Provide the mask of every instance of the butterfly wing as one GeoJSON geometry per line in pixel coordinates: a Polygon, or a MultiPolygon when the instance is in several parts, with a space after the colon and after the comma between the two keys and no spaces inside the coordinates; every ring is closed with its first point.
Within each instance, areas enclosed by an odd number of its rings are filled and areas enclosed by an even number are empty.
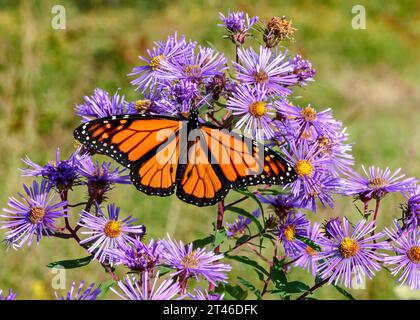
{"type": "Polygon", "coordinates": [[[179,133],[183,127],[186,127],[186,121],[171,117],[160,117],[137,115],[119,115],[95,120],[79,126],[74,132],[74,137],[88,148],[111,157],[130,170],[131,180],[137,189],[151,195],[167,196],[174,192],[176,183],[176,173],[178,169],[179,147],[179,133]]]}
{"type": "Polygon", "coordinates": [[[180,167],[177,191],[177,196],[186,202],[200,206],[213,205],[225,197],[229,189],[239,189],[250,185],[267,184],[285,184],[293,182],[297,177],[295,172],[288,162],[281,157],[274,151],[253,140],[213,127],[204,125],[196,130],[195,137],[188,147],[188,158],[185,164],[180,167]]]}

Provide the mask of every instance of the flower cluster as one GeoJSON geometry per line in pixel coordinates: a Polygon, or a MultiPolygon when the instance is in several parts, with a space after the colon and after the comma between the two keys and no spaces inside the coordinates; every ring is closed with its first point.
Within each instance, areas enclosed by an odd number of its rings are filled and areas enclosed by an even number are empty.
{"type": "MultiPolygon", "coordinates": [[[[335,119],[330,108],[323,109],[314,104],[298,105],[295,90],[314,81],[316,72],[311,63],[299,54],[294,55],[278,44],[293,39],[296,29],[286,17],[274,17],[266,23],[243,12],[229,12],[226,16],[220,12],[221,24],[235,51],[235,61],[229,61],[224,53],[197,43],[175,33],[153,44],[129,75],[137,98],[128,102],[118,89],[113,95],[98,88],[74,109],[82,122],[118,115],[153,115],[153,119],[171,116],[181,120],[198,114],[199,121],[213,127],[234,129],[264,143],[283,156],[296,173],[297,179],[281,188],[270,185],[257,189],[238,190],[244,197],[227,205],[219,201],[216,223],[210,236],[185,243],[169,236],[147,239],[146,227],[131,215],[120,214],[120,207],[109,201],[117,185],[139,182],[136,177],[144,174],[138,166],[129,173],[125,168],[94,160],[92,151],[80,146],[64,160],[58,148],[55,161],[40,165],[25,157],[22,175],[33,179],[32,185],[23,184],[23,192],[10,198],[0,217],[0,229],[5,229],[5,244],[17,250],[24,245],[39,244],[43,237],[71,239],[90,255],[85,258],[66,262],[73,268],[93,260],[104,268],[113,280],[113,284],[91,284],[85,289],[83,280],[77,288],[74,281],[65,296],[54,293],[57,300],[95,300],[111,287],[112,297],[130,300],[170,300],[174,299],[219,300],[226,298],[244,299],[249,288],[259,300],[270,294],[287,299],[304,287],[298,281],[288,281],[295,268],[301,268],[311,273],[316,283],[316,287],[303,290],[302,299],[324,284],[348,287],[358,286],[385,267],[396,279],[396,283],[420,290],[420,187],[416,178],[408,178],[398,170],[362,166],[363,174],[355,172],[352,148],[346,128],[341,121],[335,119]],[[310,222],[310,217],[324,207],[333,208],[336,196],[343,196],[363,203],[362,218],[358,222],[340,212],[324,223],[310,222]],[[376,224],[382,201],[390,192],[405,196],[401,218],[381,232],[376,224]],[[230,284],[234,263],[241,263],[255,270],[263,284],[261,289],[239,276],[240,285],[230,284]],[[74,189],[84,189],[84,199],[73,204],[74,189]],[[238,214],[235,220],[224,219],[224,214],[230,211],[238,214]],[[267,268],[252,258],[253,253],[269,264],[267,268]],[[265,45],[250,46],[258,35],[265,45]],[[239,207],[243,201],[253,202],[259,206],[239,207]],[[368,207],[373,201],[375,205],[374,215],[368,207]],[[116,269],[124,271],[124,276],[119,279],[116,269]],[[225,263],[225,257],[233,261],[232,265],[225,263]],[[246,255],[239,254],[240,249],[246,251],[246,255]],[[265,256],[272,247],[273,253],[265,256]]],[[[0,289],[0,300],[12,300],[17,296],[11,290],[5,295],[0,289]]],[[[214,166],[215,176],[221,178],[225,168],[214,166]]],[[[265,160],[269,165],[272,154],[266,155],[265,160]]],[[[107,128],[114,130],[106,118],[107,128]]],[[[227,180],[220,179],[221,183],[230,185],[227,180]]],[[[148,231],[155,226],[150,222],[148,231]]],[[[201,167],[196,174],[201,177],[201,167]]],[[[210,184],[219,184],[211,179],[210,184]]]]}

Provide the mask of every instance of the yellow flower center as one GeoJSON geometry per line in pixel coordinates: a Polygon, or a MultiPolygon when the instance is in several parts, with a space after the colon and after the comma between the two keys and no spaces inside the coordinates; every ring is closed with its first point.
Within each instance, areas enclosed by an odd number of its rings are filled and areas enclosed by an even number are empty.
{"type": "Polygon", "coordinates": [[[152,69],[152,70],[156,70],[159,67],[162,60],[165,60],[165,56],[163,55],[160,55],[153,57],[150,62],[149,65],[152,69]]]}
{"type": "Polygon", "coordinates": [[[339,246],[339,251],[342,256],[342,257],[347,258],[353,257],[355,255],[359,252],[359,247],[360,249],[358,242],[354,239],[346,237],[341,241],[341,242],[339,246]]]}
{"type": "Polygon", "coordinates": [[[315,255],[316,254],[316,250],[309,246],[306,246],[306,253],[311,256],[315,255]]]}
{"type": "Polygon", "coordinates": [[[384,179],[381,177],[375,177],[369,181],[369,187],[372,188],[379,189],[388,185],[388,182],[384,179]]]}
{"type": "Polygon", "coordinates": [[[120,221],[111,220],[107,222],[104,229],[104,233],[110,238],[115,238],[121,235],[122,231],[122,225],[120,221]]]}
{"type": "Polygon", "coordinates": [[[195,256],[195,250],[193,251],[184,257],[182,258],[181,263],[185,268],[192,269],[197,269],[199,265],[198,262],[198,261],[195,256]]]}
{"type": "Polygon", "coordinates": [[[29,215],[29,219],[32,224],[36,224],[41,221],[42,221],[46,213],[44,208],[40,206],[36,206],[32,208],[31,209],[29,215]]]}
{"type": "Polygon", "coordinates": [[[297,174],[301,177],[311,176],[313,174],[314,168],[312,164],[309,160],[299,160],[295,165],[295,170],[297,174]]]}
{"type": "Polygon", "coordinates": [[[284,231],[284,234],[285,238],[289,241],[293,241],[293,240],[295,237],[295,226],[293,225],[289,225],[288,227],[287,225],[284,231]]]}
{"type": "Polygon", "coordinates": [[[407,256],[413,263],[420,264],[420,246],[414,246],[410,248],[407,253],[407,256]]]}
{"type": "Polygon", "coordinates": [[[135,103],[135,109],[139,112],[148,110],[148,109],[151,105],[151,100],[146,99],[144,100],[137,100],[135,103]]]}
{"type": "Polygon", "coordinates": [[[263,116],[266,112],[266,105],[264,102],[260,101],[255,101],[257,102],[253,102],[249,107],[249,112],[250,112],[252,116],[259,118],[263,116]]]}
{"type": "Polygon", "coordinates": [[[309,122],[312,121],[316,120],[316,114],[317,114],[315,110],[311,107],[307,106],[302,110],[301,115],[304,117],[305,121],[309,122]]]}
{"type": "Polygon", "coordinates": [[[267,83],[269,78],[267,73],[265,71],[261,70],[257,72],[254,72],[254,78],[256,83],[267,83]]]}

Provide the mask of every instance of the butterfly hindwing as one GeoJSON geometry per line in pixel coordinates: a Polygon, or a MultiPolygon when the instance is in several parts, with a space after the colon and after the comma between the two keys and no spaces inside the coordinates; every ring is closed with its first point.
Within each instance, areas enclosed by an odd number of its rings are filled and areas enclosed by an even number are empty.
{"type": "Polygon", "coordinates": [[[182,200],[199,206],[212,205],[225,197],[229,189],[239,189],[254,185],[265,184],[286,184],[295,180],[296,175],[292,167],[274,151],[251,139],[216,128],[203,125],[199,131],[199,140],[189,145],[187,163],[180,172],[180,176],[177,189],[177,194],[182,200]]]}

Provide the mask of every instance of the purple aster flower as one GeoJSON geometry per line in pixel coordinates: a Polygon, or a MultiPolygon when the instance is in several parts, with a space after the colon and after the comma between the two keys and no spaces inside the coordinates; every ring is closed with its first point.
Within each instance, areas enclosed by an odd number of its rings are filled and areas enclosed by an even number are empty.
{"type": "Polygon", "coordinates": [[[151,50],[147,50],[148,57],[144,57],[140,56],[139,58],[147,64],[141,66],[135,67],[129,75],[130,76],[138,76],[130,83],[137,86],[137,90],[142,92],[156,90],[158,84],[161,80],[158,73],[164,63],[175,63],[177,60],[185,58],[192,54],[192,50],[195,48],[196,44],[190,41],[186,41],[184,35],[178,40],[177,34],[168,36],[167,42],[154,42],[155,46],[151,50]]]}
{"type": "Polygon", "coordinates": [[[129,184],[131,183],[129,175],[124,175],[127,169],[123,168],[114,167],[109,163],[104,162],[100,165],[97,161],[95,165],[90,157],[85,157],[84,159],[80,160],[80,164],[78,169],[80,174],[87,179],[88,192],[90,199],[95,200],[99,205],[104,199],[106,193],[112,189],[115,184],[129,184]]]}
{"type": "MultiPolygon", "coordinates": [[[[317,272],[318,261],[315,258],[319,252],[307,244],[305,250],[302,250],[300,255],[294,263],[294,265],[303,269],[311,272],[314,277],[316,276],[317,272]]],[[[323,237],[319,223],[314,223],[313,227],[308,226],[308,234],[307,238],[312,241],[315,245],[319,245],[319,242],[323,237]]]]}
{"type": "Polygon", "coordinates": [[[268,204],[273,211],[274,211],[274,215],[272,215],[267,219],[266,224],[269,228],[275,228],[279,223],[283,223],[287,218],[290,212],[302,208],[301,206],[302,202],[299,198],[295,197],[291,194],[280,194],[275,196],[271,195],[266,195],[256,194],[256,198],[257,197],[261,203],[268,204]]]}
{"type": "Polygon", "coordinates": [[[404,194],[408,200],[406,208],[405,219],[406,224],[412,226],[419,226],[420,222],[420,185],[416,187],[413,184],[413,187],[408,190],[409,191],[404,194]]]}
{"type": "Polygon", "coordinates": [[[314,81],[313,77],[316,73],[316,69],[312,69],[312,65],[308,60],[304,60],[301,55],[296,55],[291,62],[293,66],[293,71],[292,73],[296,75],[298,78],[298,83],[296,84],[303,86],[309,81],[314,81]]]}
{"type": "Polygon", "coordinates": [[[208,83],[214,76],[223,74],[223,70],[227,69],[226,62],[226,58],[220,53],[214,51],[213,49],[205,47],[199,47],[198,51],[195,55],[195,48],[190,48],[190,54],[182,56],[182,58],[175,61],[170,61],[166,60],[162,61],[156,75],[158,77],[164,81],[174,81],[187,80],[198,83],[208,83]]]}
{"type": "Polygon", "coordinates": [[[226,18],[223,14],[219,12],[219,17],[223,24],[218,24],[218,26],[224,27],[228,30],[229,34],[227,37],[231,39],[233,43],[239,44],[243,44],[251,28],[258,20],[257,15],[251,18],[243,12],[238,11],[236,12],[232,12],[229,10],[226,18]]]}
{"type": "MultiPolygon", "coordinates": [[[[244,216],[240,215],[238,215],[238,216],[232,224],[228,223],[226,223],[226,233],[227,237],[233,237],[240,238],[245,232],[245,230],[248,226],[253,220],[249,218],[245,218],[244,216]]],[[[256,210],[251,214],[257,218],[258,218],[260,214],[260,210],[256,210]]]]}
{"type": "Polygon", "coordinates": [[[323,111],[318,112],[309,105],[304,108],[297,107],[283,101],[276,101],[276,106],[278,111],[282,116],[291,120],[291,122],[296,124],[297,134],[297,138],[304,138],[308,135],[310,139],[316,139],[323,135],[331,139],[336,137],[339,130],[342,126],[341,122],[334,119],[330,108],[323,111]]]}
{"type": "Polygon", "coordinates": [[[2,209],[7,214],[1,214],[0,218],[5,219],[0,221],[1,226],[0,229],[8,229],[6,236],[6,241],[14,243],[14,247],[21,247],[26,241],[30,246],[35,236],[38,245],[42,236],[49,236],[55,232],[58,228],[55,220],[67,216],[64,207],[67,206],[67,202],[59,200],[57,196],[50,193],[52,187],[43,179],[40,185],[34,180],[32,187],[27,187],[24,183],[23,187],[26,194],[18,193],[19,198],[10,197],[8,204],[9,208],[2,209]]]}
{"type": "Polygon", "coordinates": [[[345,173],[346,177],[341,184],[343,184],[342,191],[345,195],[352,196],[356,196],[364,202],[368,201],[373,198],[380,199],[388,193],[397,192],[401,192],[403,193],[411,189],[413,184],[417,183],[417,179],[413,178],[402,179],[406,176],[400,173],[401,169],[397,169],[392,175],[388,167],[384,170],[377,167],[370,166],[367,171],[362,164],[362,169],[364,173],[364,176],[356,172],[345,173]]]}
{"type": "Polygon", "coordinates": [[[72,285],[70,291],[64,296],[59,297],[58,293],[56,291],[55,294],[56,300],[96,300],[99,294],[100,296],[101,293],[101,289],[100,291],[99,286],[95,288],[94,289],[95,284],[93,283],[89,285],[87,289],[83,291],[82,290],[84,286],[85,282],[81,280],[81,282],[76,292],[75,289],[75,282],[72,282],[72,285]]]}
{"type": "Polygon", "coordinates": [[[52,186],[56,187],[59,192],[70,190],[72,186],[80,184],[78,171],[79,161],[83,159],[88,155],[84,154],[81,154],[81,150],[79,147],[67,160],[60,160],[60,149],[57,147],[56,155],[56,159],[55,163],[47,163],[46,165],[42,166],[35,163],[27,157],[22,161],[31,168],[21,169],[23,176],[27,176],[42,177],[50,182],[52,186]]]}
{"type": "Polygon", "coordinates": [[[305,143],[297,143],[293,140],[289,141],[290,151],[283,147],[282,150],[285,157],[294,168],[298,176],[298,178],[291,185],[293,194],[297,197],[305,196],[309,198],[319,193],[320,182],[319,178],[328,173],[327,168],[329,161],[328,157],[319,151],[316,144],[309,146],[305,143]]]}
{"type": "Polygon", "coordinates": [[[152,238],[149,243],[146,244],[137,239],[133,239],[132,244],[125,245],[121,247],[111,249],[108,253],[117,264],[122,264],[129,268],[134,272],[141,272],[146,270],[150,270],[154,268],[161,263],[162,256],[162,252],[163,248],[160,241],[154,241],[152,238]]]}
{"type": "Polygon", "coordinates": [[[290,212],[287,217],[285,222],[280,224],[277,229],[276,232],[277,235],[282,242],[285,250],[285,254],[291,257],[295,257],[301,253],[302,251],[306,249],[306,244],[299,239],[299,237],[307,237],[308,231],[309,222],[306,218],[304,214],[300,213],[290,212]]]}
{"type": "Polygon", "coordinates": [[[346,127],[342,131],[338,132],[335,137],[329,137],[325,135],[319,136],[316,141],[318,148],[321,152],[321,154],[326,154],[329,158],[331,162],[330,173],[337,176],[342,173],[351,171],[353,166],[355,162],[352,153],[352,145],[345,143],[348,138],[348,134],[346,132],[346,127]]]}
{"type": "Polygon", "coordinates": [[[125,99],[124,95],[120,96],[117,91],[111,98],[108,92],[107,92],[102,89],[98,88],[94,90],[93,96],[87,97],[89,96],[84,96],[85,103],[76,106],[75,109],[76,114],[82,117],[82,122],[87,122],[99,118],[115,115],[124,114],[126,109],[129,104],[125,99]]]}
{"type": "Polygon", "coordinates": [[[319,200],[321,204],[325,207],[328,205],[329,207],[333,208],[334,199],[333,199],[332,195],[338,192],[341,186],[341,179],[330,175],[326,174],[315,173],[312,180],[314,184],[311,187],[311,191],[302,188],[302,192],[300,198],[302,207],[306,208],[310,207],[313,212],[316,212],[316,200],[319,200]]]}
{"type": "Polygon", "coordinates": [[[173,84],[170,88],[170,95],[177,105],[179,105],[178,112],[183,113],[188,112],[192,106],[196,106],[198,101],[202,99],[201,96],[200,89],[197,83],[187,79],[181,79],[173,84]]]}
{"type": "Polygon", "coordinates": [[[99,260],[101,263],[107,260],[112,265],[114,261],[113,257],[109,257],[108,253],[111,249],[118,248],[124,248],[129,243],[133,243],[135,236],[142,237],[145,232],[145,227],[142,225],[134,225],[132,224],[138,220],[129,216],[123,220],[119,220],[119,213],[120,209],[113,204],[107,205],[108,216],[107,218],[98,205],[98,217],[86,211],[82,212],[79,225],[87,229],[80,233],[89,235],[90,236],[79,243],[89,245],[88,250],[89,253],[94,254],[94,258],[99,260]]]}
{"type": "Polygon", "coordinates": [[[293,92],[287,87],[296,84],[297,80],[297,76],[293,74],[293,65],[287,60],[285,55],[276,51],[273,54],[270,49],[260,46],[260,53],[258,54],[251,48],[248,49],[238,48],[238,56],[241,63],[233,63],[236,70],[236,77],[238,81],[248,84],[265,86],[269,94],[276,94],[281,96],[285,96],[293,92]]]}
{"type": "Polygon", "coordinates": [[[144,271],[141,276],[141,280],[137,281],[135,277],[126,276],[124,280],[117,283],[119,289],[123,292],[119,292],[113,288],[110,289],[121,298],[125,300],[170,300],[176,296],[180,292],[180,288],[178,282],[175,282],[171,279],[166,279],[159,282],[159,272],[153,277],[148,271],[144,271]]]}
{"type": "Polygon", "coordinates": [[[343,223],[335,222],[331,223],[329,231],[331,238],[321,238],[319,241],[323,250],[317,254],[315,259],[320,261],[318,270],[321,278],[325,279],[329,278],[328,283],[333,283],[350,287],[352,286],[352,279],[355,279],[357,284],[361,284],[364,274],[371,280],[376,270],[380,270],[380,258],[377,250],[386,248],[386,244],[376,241],[384,235],[381,233],[370,235],[375,228],[374,222],[368,222],[365,220],[360,221],[354,226],[353,231],[350,231],[348,219],[343,218],[343,223]]]}
{"type": "Polygon", "coordinates": [[[227,101],[227,109],[232,111],[232,115],[239,117],[239,119],[235,127],[239,129],[244,127],[244,133],[250,135],[254,138],[259,139],[268,139],[274,136],[274,132],[271,126],[271,120],[268,115],[273,115],[273,109],[272,104],[267,94],[267,90],[263,86],[259,85],[254,87],[244,84],[239,84],[231,97],[227,101]]]}
{"type": "Polygon", "coordinates": [[[332,234],[334,229],[333,228],[334,224],[341,224],[341,220],[339,217],[335,217],[324,221],[323,226],[323,232],[324,236],[330,239],[334,237],[333,236],[332,234]]]}
{"type": "Polygon", "coordinates": [[[3,294],[1,289],[0,292],[0,301],[3,300],[15,300],[17,295],[17,294],[12,292],[12,289],[9,289],[8,293],[4,295],[3,294]]]}
{"type": "Polygon", "coordinates": [[[384,265],[390,267],[391,273],[394,276],[398,276],[397,282],[403,285],[408,285],[414,290],[420,290],[420,230],[417,228],[412,228],[409,230],[402,230],[402,229],[395,220],[394,222],[395,228],[385,229],[385,233],[390,237],[389,249],[391,249],[392,253],[384,257],[384,265]]]}
{"type": "MultiPolygon", "coordinates": [[[[214,285],[218,282],[226,282],[227,278],[226,273],[231,270],[231,266],[227,264],[224,264],[217,262],[224,257],[223,254],[216,254],[212,251],[207,251],[203,248],[193,249],[193,244],[191,243],[185,246],[182,241],[175,243],[168,235],[168,239],[162,240],[162,243],[164,247],[164,263],[177,271],[170,275],[174,276],[178,275],[181,283],[185,283],[187,279],[194,276],[197,280],[201,276],[214,285]]],[[[180,289],[185,290],[182,284],[180,289]]]]}
{"type": "Polygon", "coordinates": [[[224,294],[210,293],[207,290],[203,291],[202,291],[200,287],[198,289],[194,289],[194,294],[188,293],[187,292],[187,296],[193,300],[223,300],[224,294]]]}

